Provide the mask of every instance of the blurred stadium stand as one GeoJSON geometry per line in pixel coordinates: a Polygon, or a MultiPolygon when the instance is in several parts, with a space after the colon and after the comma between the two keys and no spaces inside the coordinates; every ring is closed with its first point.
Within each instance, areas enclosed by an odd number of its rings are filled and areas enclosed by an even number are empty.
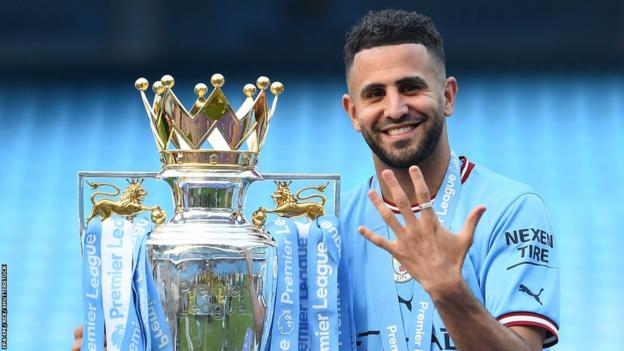
{"type": "Polygon", "coordinates": [[[119,0],[86,2],[77,0],[54,2],[37,0],[26,2],[5,2],[0,13],[0,72],[19,74],[30,72],[64,75],[89,73],[94,74],[158,72],[172,68],[195,75],[203,70],[228,69],[247,71],[289,72],[299,74],[340,74],[343,37],[354,20],[370,10],[389,6],[418,10],[432,16],[445,38],[451,69],[493,70],[498,69],[591,69],[620,68],[624,54],[624,3],[620,1],[569,1],[563,0],[514,2],[460,1],[454,3],[430,1],[340,1],[318,0],[290,1],[285,0],[253,1],[188,1],[180,3],[160,0],[123,1],[119,0]]]}
{"type": "Polygon", "coordinates": [[[261,171],[342,173],[344,188],[352,187],[371,173],[370,153],[341,110],[340,97],[344,90],[341,55],[344,34],[355,19],[371,9],[388,7],[415,9],[432,16],[445,38],[450,73],[458,77],[460,87],[456,114],[448,121],[453,147],[471,160],[534,186],[543,196],[550,210],[561,260],[562,298],[561,341],[555,350],[617,350],[624,344],[622,302],[624,295],[623,267],[624,189],[620,184],[624,176],[624,1],[577,1],[470,2],[396,1],[390,2],[309,0],[301,1],[178,2],[164,1],[36,1],[3,3],[0,10],[0,137],[5,148],[0,175],[3,193],[0,197],[0,263],[9,263],[9,350],[69,350],[73,329],[82,319],[77,214],[77,171],[82,170],[158,170],[158,158],[134,81],[141,74],[153,81],[168,72],[176,77],[176,93],[189,105],[193,98],[192,88],[199,80],[207,83],[214,71],[226,75],[225,91],[234,104],[242,101],[241,87],[263,73],[286,84],[260,163],[261,171]]]}

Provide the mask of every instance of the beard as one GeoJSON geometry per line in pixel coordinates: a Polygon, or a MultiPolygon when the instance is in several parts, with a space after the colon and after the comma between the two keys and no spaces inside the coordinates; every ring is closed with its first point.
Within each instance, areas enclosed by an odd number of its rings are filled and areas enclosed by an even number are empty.
{"type": "MultiPolygon", "coordinates": [[[[422,129],[422,136],[418,141],[413,139],[396,141],[388,145],[383,145],[380,136],[382,126],[381,123],[375,124],[371,130],[364,128],[362,130],[363,137],[373,152],[383,163],[392,168],[399,169],[407,169],[412,165],[419,164],[430,156],[436,148],[438,144],[443,130],[444,116],[442,111],[436,111],[435,115],[430,119],[431,123],[429,126],[426,121],[417,126],[422,129]]],[[[410,115],[404,115],[399,119],[389,123],[387,122],[383,123],[383,127],[393,124],[403,123],[416,119],[410,115]]]]}

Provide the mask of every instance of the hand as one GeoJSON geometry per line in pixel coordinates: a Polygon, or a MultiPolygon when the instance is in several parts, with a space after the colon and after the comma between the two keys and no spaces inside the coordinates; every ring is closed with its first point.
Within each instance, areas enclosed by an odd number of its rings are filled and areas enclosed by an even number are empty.
{"type": "MultiPolygon", "coordinates": [[[[478,206],[473,209],[466,220],[463,228],[455,235],[441,225],[433,209],[434,208],[422,209],[420,219],[413,213],[407,196],[401,187],[393,172],[389,170],[384,170],[381,175],[386,184],[389,188],[393,199],[405,220],[405,226],[401,225],[391,210],[387,208],[379,195],[373,189],[369,193],[369,198],[396,236],[396,240],[392,241],[375,233],[364,226],[360,226],[358,230],[362,235],[374,244],[386,250],[404,266],[412,277],[418,281],[433,298],[433,293],[454,287],[463,281],[461,271],[465,257],[472,243],[474,232],[479,221],[485,210],[485,206],[478,206]]],[[[431,200],[430,194],[421,172],[417,166],[410,166],[409,171],[418,203],[422,204],[431,200]]]]}
{"type": "Polygon", "coordinates": [[[71,351],[80,351],[83,337],[83,325],[79,325],[74,331],[74,342],[72,346],[71,351]]]}
{"type": "MultiPolygon", "coordinates": [[[[79,325],[74,331],[74,342],[72,346],[71,351],[80,351],[81,349],[82,342],[83,338],[83,325],[79,325]]],[[[106,340],[104,340],[104,350],[106,351],[106,340]]]]}

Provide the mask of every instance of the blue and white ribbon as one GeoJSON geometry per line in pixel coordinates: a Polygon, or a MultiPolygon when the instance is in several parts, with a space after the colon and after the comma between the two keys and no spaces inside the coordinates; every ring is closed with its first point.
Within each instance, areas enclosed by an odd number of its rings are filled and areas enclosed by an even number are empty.
{"type": "Polygon", "coordinates": [[[99,234],[101,227],[101,222],[97,219],[90,224],[88,229],[84,234],[82,243],[83,251],[82,279],[83,289],[83,338],[81,349],[97,351],[103,350],[104,346],[104,319],[102,303],[101,270],[101,266],[100,243],[101,239],[99,234]]]}
{"type": "MultiPolygon", "coordinates": [[[[102,222],[101,231],[102,237],[101,248],[102,270],[102,300],[105,317],[106,336],[108,351],[121,351],[123,340],[130,314],[134,314],[131,298],[133,242],[130,234],[133,229],[131,223],[118,217],[112,217],[102,222]]],[[[132,323],[132,327],[137,326],[132,323]]]]}
{"type": "Polygon", "coordinates": [[[347,265],[346,260],[342,259],[340,261],[338,273],[338,312],[339,334],[339,350],[356,350],[354,327],[355,323],[353,318],[352,309],[352,290],[350,280],[350,272],[347,265]]]}
{"type": "Polygon", "coordinates": [[[166,318],[153,279],[145,249],[145,241],[151,228],[145,219],[138,220],[133,224],[124,219],[114,217],[101,222],[95,219],[88,227],[83,238],[83,296],[85,312],[84,316],[85,334],[82,346],[85,350],[104,350],[104,330],[106,328],[107,350],[148,350],[173,350],[171,339],[166,318]]]}
{"type": "Polygon", "coordinates": [[[299,278],[298,243],[297,227],[294,222],[279,218],[271,225],[267,228],[277,242],[278,258],[278,271],[282,274],[278,274],[276,301],[274,311],[273,327],[274,329],[271,340],[271,350],[298,350],[299,312],[299,278]]]}
{"type": "Polygon", "coordinates": [[[354,326],[351,309],[351,294],[346,263],[341,260],[341,238],[337,217],[324,216],[315,221],[304,224],[288,219],[277,219],[274,224],[268,226],[268,230],[276,240],[278,248],[279,265],[275,309],[271,333],[271,350],[346,350],[355,349],[354,326]],[[291,315],[295,317],[290,325],[291,315]],[[291,324],[294,328],[291,334],[291,324]]]}
{"type": "Polygon", "coordinates": [[[308,278],[308,263],[307,259],[308,255],[308,249],[307,245],[308,241],[309,224],[304,224],[297,222],[295,222],[297,226],[298,246],[299,282],[299,314],[298,349],[304,351],[310,349],[310,341],[308,321],[308,293],[309,295],[307,276],[308,278]]]}
{"type": "MultiPolygon", "coordinates": [[[[150,333],[150,337],[148,345],[151,345],[151,350],[164,351],[172,351],[173,347],[171,335],[161,302],[151,271],[145,274],[146,279],[148,302],[148,320],[150,333]]],[[[147,263],[146,266],[149,266],[148,258],[145,254],[143,258],[147,263]]]]}
{"type": "Polygon", "coordinates": [[[146,274],[150,274],[147,268],[147,261],[140,258],[145,256],[145,247],[144,238],[142,238],[135,247],[134,257],[135,257],[134,263],[133,284],[132,286],[135,306],[137,315],[139,316],[143,339],[147,351],[151,351],[151,345],[146,341],[151,340],[149,324],[147,283],[146,278],[146,274]]]}
{"type": "Polygon", "coordinates": [[[338,305],[338,267],[341,255],[340,245],[341,238],[336,227],[336,221],[331,221],[328,217],[311,223],[308,235],[308,287],[309,291],[308,300],[308,319],[310,330],[310,349],[315,350],[339,350],[338,305]]]}

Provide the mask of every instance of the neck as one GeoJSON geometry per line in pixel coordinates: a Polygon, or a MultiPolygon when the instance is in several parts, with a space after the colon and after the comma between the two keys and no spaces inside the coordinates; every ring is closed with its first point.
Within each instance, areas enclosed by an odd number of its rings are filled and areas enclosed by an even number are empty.
{"type": "MultiPolygon", "coordinates": [[[[451,154],[449,145],[440,139],[440,145],[431,155],[421,162],[415,165],[420,168],[430,193],[434,197],[437,193],[441,185],[449,163],[451,154]]],[[[389,167],[375,156],[374,157],[375,170],[378,179],[383,197],[391,201],[396,203],[395,199],[393,198],[389,188],[381,177],[381,172],[386,169],[392,170],[403,190],[406,194],[411,204],[417,203],[413,184],[409,174],[408,168],[395,168],[389,167]]]]}

